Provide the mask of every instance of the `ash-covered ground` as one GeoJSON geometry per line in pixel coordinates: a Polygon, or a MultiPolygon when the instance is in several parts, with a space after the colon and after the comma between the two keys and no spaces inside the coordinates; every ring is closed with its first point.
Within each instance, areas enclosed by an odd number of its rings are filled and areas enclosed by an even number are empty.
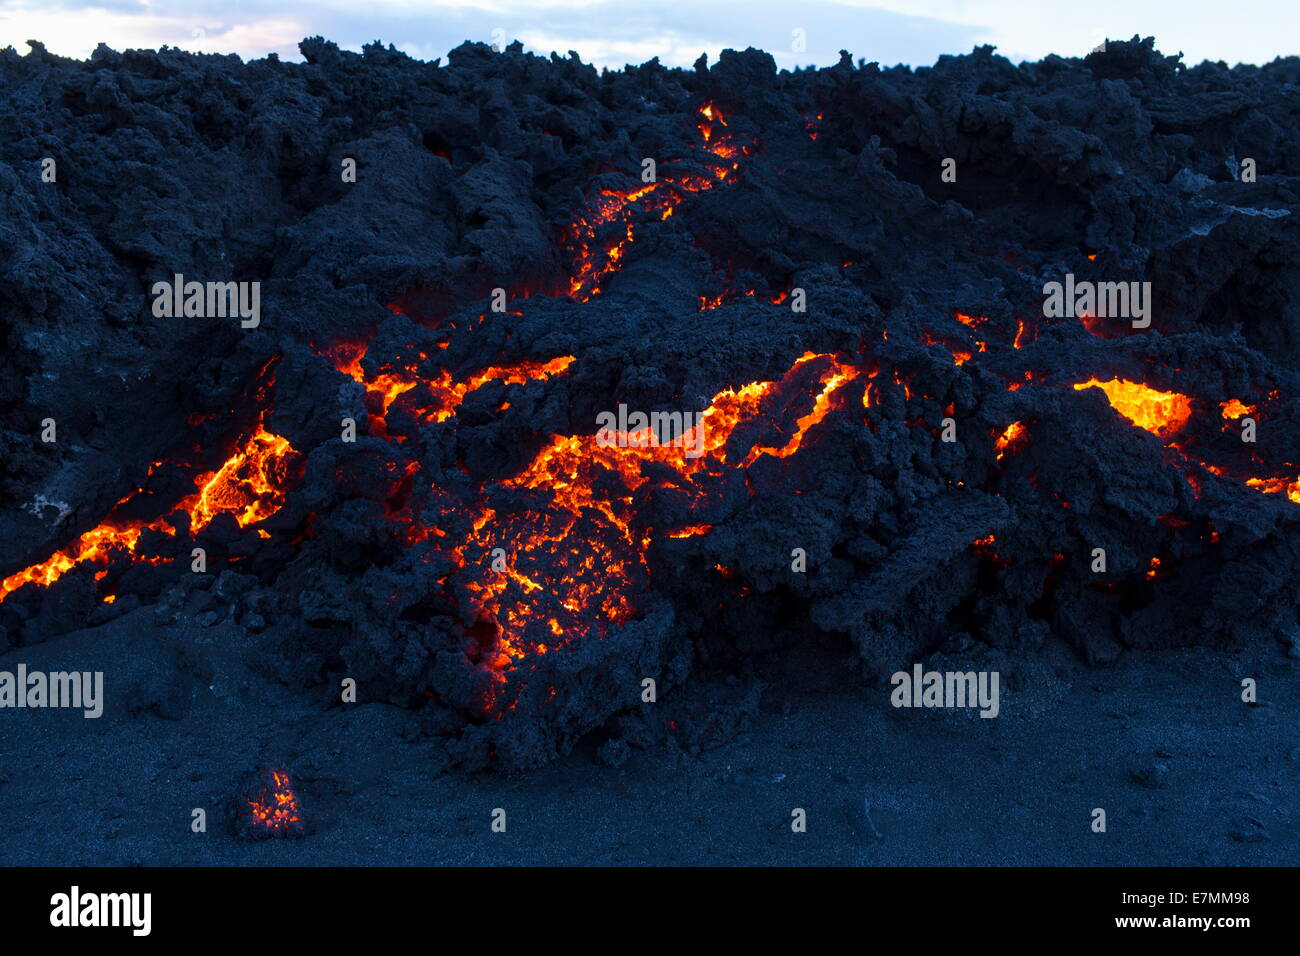
{"type": "Polygon", "coordinates": [[[1293,861],[1297,843],[1297,521],[1300,517],[1298,61],[1188,67],[1141,40],[1017,67],[985,48],[914,72],[844,59],[833,68],[781,74],[755,49],[681,71],[651,63],[617,72],[468,43],[437,64],[373,46],[354,56],[318,38],[302,43],[306,64],[101,48],[87,63],[0,50],[0,323],[0,669],[103,671],[105,715],[0,708],[0,811],[9,862],[410,862],[1252,863],[1293,861]],[[999,714],[891,707],[891,675],[914,666],[1002,676],[999,714]],[[1132,308],[1053,310],[1044,300],[1049,283],[1134,283],[1132,308]],[[185,282],[256,284],[256,308],[235,316],[189,300],[185,282]],[[628,413],[677,416],[654,444],[628,413]],[[208,810],[209,833],[191,833],[192,808],[208,810]]]}

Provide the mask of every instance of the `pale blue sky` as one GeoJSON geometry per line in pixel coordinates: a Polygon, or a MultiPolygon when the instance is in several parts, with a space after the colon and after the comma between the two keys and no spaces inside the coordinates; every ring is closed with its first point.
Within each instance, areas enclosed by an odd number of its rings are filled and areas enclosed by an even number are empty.
{"type": "Polygon", "coordinates": [[[441,56],[464,40],[518,39],[536,53],[578,51],[585,61],[612,68],[658,56],[666,65],[689,65],[704,51],[714,60],[721,48],[755,46],[771,51],[781,67],[835,63],[840,49],[885,64],[930,65],[941,53],[966,53],[976,44],[991,43],[1015,62],[1048,54],[1083,55],[1104,39],[1153,35],[1163,53],[1183,52],[1189,64],[1205,59],[1257,63],[1300,52],[1300,2],[1289,0],[1072,0],[587,0],[121,0],[0,0],[0,43],[25,52],[26,39],[39,39],[56,54],[84,57],[101,41],[116,49],[170,46],[256,58],[273,51],[287,59],[300,59],[296,44],[303,36],[320,34],[351,50],[377,38],[423,60],[441,56]],[[795,31],[803,30],[805,50],[795,52],[795,31]]]}

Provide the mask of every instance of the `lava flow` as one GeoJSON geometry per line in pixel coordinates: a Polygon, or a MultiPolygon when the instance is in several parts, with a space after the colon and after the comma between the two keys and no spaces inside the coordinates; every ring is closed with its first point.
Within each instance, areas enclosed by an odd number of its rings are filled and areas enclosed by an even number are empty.
{"type": "Polygon", "coordinates": [[[690,480],[702,474],[721,475],[726,469],[747,468],[764,454],[781,459],[797,453],[810,429],[825,419],[832,408],[837,390],[860,373],[832,356],[805,353],[779,381],[758,382],[718,393],[691,432],[670,444],[656,442],[646,429],[620,435],[615,443],[601,443],[592,435],[554,437],[522,471],[502,484],[526,493],[526,505],[502,515],[487,507],[479,511],[469,538],[454,549],[480,620],[495,625],[495,644],[485,659],[499,684],[505,672],[530,653],[544,654],[595,629],[597,637],[610,624],[624,623],[634,614],[637,596],[649,585],[648,547],[657,532],[680,538],[683,530],[703,534],[707,526],[686,529],[653,529],[639,522],[638,493],[649,487],[667,488],[668,482],[648,476],[643,465],[653,462],[676,473],[670,486],[688,496],[692,511],[704,502],[707,484],[690,480]],[[737,426],[746,421],[778,418],[779,408],[798,403],[811,406],[795,421],[793,431],[780,446],[754,445],[742,453],[727,447],[737,426]],[[486,556],[498,547],[509,555],[509,573],[491,572],[486,556]],[[686,446],[701,450],[698,458],[685,455],[686,446]]]}
{"type": "Polygon", "coordinates": [[[361,364],[368,349],[364,346],[341,344],[327,351],[336,368],[366,388],[369,405],[372,432],[382,437],[389,437],[387,417],[391,406],[399,397],[420,387],[414,396],[413,409],[418,421],[440,423],[452,417],[466,396],[489,382],[498,381],[504,384],[523,384],[529,381],[542,381],[566,371],[574,360],[574,356],[562,356],[545,362],[528,360],[505,366],[491,366],[458,381],[447,369],[439,369],[430,376],[422,375],[417,367],[388,367],[375,375],[367,375],[361,364]]]}
{"type": "MultiPolygon", "coordinates": [[[[1095,378],[1072,386],[1077,390],[1095,387],[1103,390],[1114,410],[1133,424],[1162,438],[1173,453],[1194,493],[1199,496],[1201,488],[1201,477],[1197,469],[1222,477],[1234,477],[1232,469],[1222,465],[1206,462],[1190,454],[1187,444],[1173,439],[1186,427],[1193,417],[1193,400],[1189,396],[1174,392],[1163,392],[1139,383],[1117,379],[1102,382],[1095,378]]],[[[1264,494],[1284,494],[1292,503],[1300,504],[1300,478],[1243,476],[1236,477],[1247,486],[1264,494]]],[[[1258,413],[1258,407],[1232,398],[1218,404],[1223,420],[1234,421],[1258,413]]],[[[1294,465],[1286,464],[1293,474],[1297,470],[1294,465]]],[[[1258,467],[1259,459],[1253,459],[1253,464],[1258,467]]]]}
{"type": "Polygon", "coordinates": [[[728,123],[716,104],[706,103],[699,108],[697,128],[702,139],[709,175],[661,176],[658,181],[625,189],[603,188],[590,204],[590,208],[572,222],[565,233],[565,242],[573,249],[574,261],[567,292],[580,302],[587,302],[602,291],[604,281],[619,269],[628,245],[635,241],[635,221],[640,217],[668,219],[683,199],[683,193],[705,191],[725,181],[740,168],[740,157],[748,155],[752,147],[738,142],[737,137],[725,132],[728,123]]]}
{"type": "MultiPolygon", "coordinates": [[[[269,518],[283,506],[288,488],[296,474],[300,457],[286,439],[266,430],[260,419],[255,429],[217,470],[195,477],[196,492],[182,499],[172,510],[187,512],[191,534],[203,529],[219,514],[231,514],[241,528],[269,518]]],[[[29,582],[46,588],[74,567],[86,563],[106,566],[114,553],[127,553],[135,559],[157,564],[160,559],[136,554],[141,534],[146,529],[174,535],[176,530],[163,516],[148,522],[116,520],[111,513],[108,518],[44,561],[0,580],[0,602],[29,582]]],[[[114,511],[144,492],[140,489],[120,500],[114,511]]]]}

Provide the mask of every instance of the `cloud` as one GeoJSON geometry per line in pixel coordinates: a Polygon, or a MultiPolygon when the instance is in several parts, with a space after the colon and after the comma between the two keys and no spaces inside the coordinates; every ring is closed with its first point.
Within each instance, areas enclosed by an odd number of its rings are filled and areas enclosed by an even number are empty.
{"type": "Polygon", "coordinates": [[[759,47],[772,53],[780,67],[834,64],[840,49],[881,64],[932,65],[940,55],[967,52],[977,44],[991,43],[1014,61],[1039,58],[1047,54],[1084,55],[1102,39],[1154,35],[1163,52],[1184,52],[1191,63],[1205,58],[1258,63],[1296,51],[1300,36],[1300,8],[1290,0],[1256,0],[1226,17],[1220,0],[1094,0],[1073,4],[1047,4],[1039,0],[700,0],[325,0],[299,4],[263,0],[0,0],[0,44],[21,48],[27,38],[41,39],[56,54],[85,57],[102,41],[116,49],[165,45],[257,58],[274,51],[284,59],[301,59],[296,46],[301,37],[320,34],[349,50],[378,39],[421,59],[440,57],[465,40],[518,39],[537,53],[577,51],[586,61],[613,68],[657,56],[667,65],[689,65],[704,51],[714,60],[723,48],[759,47]],[[805,30],[806,50],[797,53],[792,47],[794,30],[805,30]]]}
{"type": "Polygon", "coordinates": [[[305,9],[267,0],[198,0],[188,3],[142,0],[56,0],[37,4],[31,0],[0,1],[0,44],[20,47],[29,38],[42,40],[51,51],[70,56],[86,57],[100,41],[116,49],[168,45],[253,58],[275,52],[285,59],[299,59],[297,40],[318,33],[350,50],[377,39],[424,59],[442,56],[465,40],[519,39],[531,51],[541,53],[577,51],[586,61],[613,68],[658,56],[666,65],[689,65],[704,51],[714,59],[722,49],[755,46],[771,51],[781,67],[834,64],[841,48],[882,63],[929,63],[942,53],[967,51],[989,31],[979,27],[828,0],[792,4],[785,0],[726,0],[705,4],[676,4],[655,0],[532,0],[528,2],[453,0],[435,5],[394,0],[374,0],[362,4],[325,0],[305,9]],[[793,50],[794,30],[804,30],[805,51],[793,50]]]}

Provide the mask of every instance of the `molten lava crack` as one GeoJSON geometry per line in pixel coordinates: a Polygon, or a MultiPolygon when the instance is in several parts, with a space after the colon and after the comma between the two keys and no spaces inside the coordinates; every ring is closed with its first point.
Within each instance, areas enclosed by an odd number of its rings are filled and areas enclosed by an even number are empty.
{"type": "MultiPolygon", "coordinates": [[[[200,531],[219,514],[231,514],[242,528],[272,517],[283,506],[291,483],[296,479],[300,456],[284,438],[268,432],[259,420],[255,430],[217,470],[195,477],[196,492],[178,502],[172,510],[187,512],[191,533],[200,531]]],[[[114,553],[126,553],[136,561],[158,563],[163,559],[135,554],[142,531],[147,529],[173,535],[177,532],[164,517],[146,522],[116,520],[111,516],[45,561],[0,580],[0,602],[28,583],[47,588],[68,571],[84,563],[106,567],[114,553]]],[[[142,489],[122,498],[117,507],[128,504],[142,489]]],[[[112,594],[104,598],[111,602],[112,594]]]]}

